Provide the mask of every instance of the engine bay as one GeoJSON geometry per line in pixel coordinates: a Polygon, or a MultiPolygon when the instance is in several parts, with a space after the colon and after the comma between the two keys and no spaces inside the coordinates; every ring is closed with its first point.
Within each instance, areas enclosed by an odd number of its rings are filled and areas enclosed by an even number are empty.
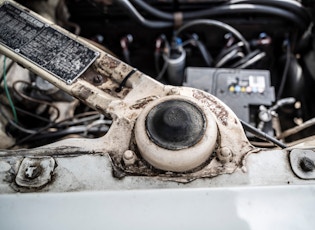
{"type": "Polygon", "coordinates": [[[7,229],[87,229],[218,229],[299,229],[312,229],[314,225],[315,133],[315,47],[314,30],[315,2],[310,0],[34,0],[0,0],[0,220],[2,228],[7,229]]]}
{"type": "MultiPolygon", "coordinates": [[[[315,81],[313,25],[312,18],[312,3],[292,1],[146,1],[89,1],[67,0],[53,4],[48,1],[20,2],[51,19],[68,30],[87,39],[118,58],[157,80],[168,85],[193,87],[203,90],[219,98],[231,108],[240,119],[267,134],[288,143],[297,141],[311,136],[315,133],[314,122],[315,106],[313,102],[315,81]]],[[[33,73],[25,71],[2,56],[1,60],[2,106],[2,136],[5,136],[0,148],[24,147],[31,148],[51,143],[69,136],[80,136],[88,138],[95,138],[104,135],[109,129],[111,122],[109,118],[92,111],[81,103],[33,73]],[[12,105],[7,98],[6,84],[11,92],[12,105]],[[13,104],[15,112],[10,112],[13,104]],[[2,77],[6,72],[7,78],[2,77]]],[[[247,133],[249,139],[259,147],[273,147],[262,141],[251,134],[247,133]]]]}
{"type": "MultiPolygon", "coordinates": [[[[312,149],[315,131],[315,105],[313,101],[315,83],[313,21],[313,7],[312,2],[243,0],[219,1],[85,1],[81,0],[55,1],[39,1],[19,1],[20,5],[4,2],[0,7],[1,23],[1,67],[0,144],[2,161],[10,165],[10,179],[5,179],[15,191],[32,191],[43,187],[54,178],[63,174],[63,167],[70,171],[77,168],[62,166],[62,162],[74,156],[81,158],[85,156],[92,161],[100,154],[108,156],[115,178],[122,178],[128,175],[155,177],[168,181],[186,183],[202,178],[212,178],[252,167],[262,173],[263,168],[246,165],[245,160],[251,154],[286,149],[291,152],[290,163],[286,157],[286,150],[274,163],[284,161],[289,165],[299,165],[292,171],[301,178],[315,178],[312,152],[292,151],[297,145],[312,149]],[[31,12],[28,7],[41,15],[31,12]]],[[[277,181],[294,181],[297,179],[284,179],[281,172],[277,181]]],[[[98,172],[100,178],[103,172],[98,172]]]]}

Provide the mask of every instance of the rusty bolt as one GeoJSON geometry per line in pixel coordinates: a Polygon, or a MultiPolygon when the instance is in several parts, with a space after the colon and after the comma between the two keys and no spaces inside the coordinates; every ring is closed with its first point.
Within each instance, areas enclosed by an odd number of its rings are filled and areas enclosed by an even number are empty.
{"type": "Polygon", "coordinates": [[[134,164],[136,160],[136,156],[134,152],[130,150],[126,150],[123,155],[123,160],[125,164],[126,165],[128,166],[134,164]]]}
{"type": "Polygon", "coordinates": [[[314,170],[315,166],[314,161],[313,161],[309,158],[308,157],[304,157],[300,160],[300,164],[299,162],[301,169],[305,172],[310,172],[314,170]]]}
{"type": "Polygon", "coordinates": [[[94,84],[98,84],[97,85],[102,83],[103,81],[103,77],[100,75],[96,75],[95,77],[94,75],[93,82],[94,84]]]}
{"type": "Polygon", "coordinates": [[[34,179],[38,177],[42,172],[42,168],[39,166],[34,165],[32,166],[28,166],[25,170],[25,178],[30,179],[34,179]]]}

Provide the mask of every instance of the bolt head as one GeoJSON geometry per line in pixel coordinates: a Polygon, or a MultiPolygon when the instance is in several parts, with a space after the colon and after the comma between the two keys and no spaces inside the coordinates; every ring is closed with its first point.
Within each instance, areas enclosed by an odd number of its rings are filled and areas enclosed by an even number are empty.
{"type": "Polygon", "coordinates": [[[310,172],[314,170],[315,168],[315,166],[314,161],[307,157],[303,157],[300,161],[300,164],[299,162],[301,169],[305,172],[310,172]]]}
{"type": "Polygon", "coordinates": [[[126,159],[129,160],[133,158],[134,158],[134,152],[130,150],[126,150],[128,151],[125,151],[123,156],[125,160],[126,159]]]}
{"type": "Polygon", "coordinates": [[[25,178],[28,179],[34,179],[38,177],[38,175],[39,177],[42,171],[42,168],[39,166],[30,166],[26,168],[25,171],[25,178]]]}
{"type": "Polygon", "coordinates": [[[103,79],[101,75],[96,75],[93,79],[93,83],[96,84],[101,84],[103,81],[103,79]]]}
{"type": "Polygon", "coordinates": [[[133,165],[136,161],[136,156],[134,152],[130,150],[126,150],[123,155],[123,160],[125,165],[128,166],[133,165]]]}

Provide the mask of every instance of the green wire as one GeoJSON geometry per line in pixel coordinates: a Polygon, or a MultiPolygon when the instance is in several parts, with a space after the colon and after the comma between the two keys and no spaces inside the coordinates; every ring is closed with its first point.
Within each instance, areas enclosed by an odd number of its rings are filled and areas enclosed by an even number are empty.
{"type": "Polygon", "coordinates": [[[17,124],[18,120],[16,110],[14,106],[13,102],[10,95],[7,83],[6,76],[6,56],[4,56],[3,65],[4,65],[3,68],[3,76],[4,86],[5,92],[11,108],[13,114],[14,120],[17,124]]]}

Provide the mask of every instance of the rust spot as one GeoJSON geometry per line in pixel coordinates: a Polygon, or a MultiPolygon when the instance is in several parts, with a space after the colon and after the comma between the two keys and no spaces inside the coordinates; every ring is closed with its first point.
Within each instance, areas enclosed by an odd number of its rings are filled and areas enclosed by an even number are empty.
{"type": "Polygon", "coordinates": [[[120,63],[120,61],[110,56],[106,55],[105,55],[97,62],[96,63],[95,67],[97,72],[100,72],[106,75],[111,75],[113,73],[113,69],[115,69],[120,63]]]}
{"type": "Polygon", "coordinates": [[[195,98],[208,107],[212,112],[224,126],[227,126],[228,124],[227,122],[229,114],[227,110],[213,97],[210,95],[198,90],[193,90],[193,97],[195,98]]]}
{"type": "Polygon", "coordinates": [[[106,68],[113,69],[117,67],[120,63],[120,61],[110,56],[107,55],[103,56],[99,62],[98,68],[99,66],[101,69],[106,68]]]}
{"type": "Polygon", "coordinates": [[[107,89],[103,89],[104,92],[110,95],[112,95],[112,91],[110,89],[106,88],[107,89]]]}
{"type": "Polygon", "coordinates": [[[130,90],[129,89],[127,90],[126,88],[125,91],[124,89],[122,93],[124,97],[128,94],[130,90]]]}
{"type": "Polygon", "coordinates": [[[77,97],[82,100],[86,100],[93,92],[88,88],[86,88],[83,86],[82,85],[78,91],[77,97]]]}
{"type": "Polygon", "coordinates": [[[152,101],[153,101],[159,97],[156,96],[149,96],[151,97],[147,97],[136,101],[136,103],[134,105],[130,106],[130,109],[139,109],[144,107],[149,103],[152,101]]]}

